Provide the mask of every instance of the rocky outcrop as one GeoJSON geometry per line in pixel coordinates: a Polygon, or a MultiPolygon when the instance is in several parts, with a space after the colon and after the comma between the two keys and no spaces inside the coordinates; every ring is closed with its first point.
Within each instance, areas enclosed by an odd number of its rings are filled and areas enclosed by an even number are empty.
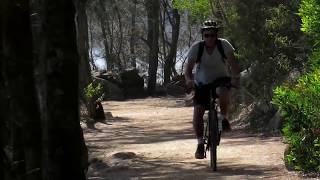
{"type": "Polygon", "coordinates": [[[104,95],[104,100],[120,100],[126,98],[136,98],[145,96],[144,83],[144,79],[140,76],[138,70],[136,69],[132,69],[134,70],[128,70],[121,73],[101,72],[97,72],[93,73],[94,79],[95,82],[100,83],[103,85],[105,96],[104,95]]]}
{"type": "Polygon", "coordinates": [[[98,83],[102,84],[104,92],[104,100],[119,100],[124,99],[124,93],[122,89],[115,83],[109,80],[104,79],[99,77],[94,77],[94,83],[98,83]]]}
{"type": "Polygon", "coordinates": [[[145,96],[144,84],[144,80],[140,75],[139,77],[139,73],[137,69],[132,69],[134,70],[123,71],[125,72],[120,73],[121,87],[123,89],[124,95],[127,98],[136,98],[145,96]]]}

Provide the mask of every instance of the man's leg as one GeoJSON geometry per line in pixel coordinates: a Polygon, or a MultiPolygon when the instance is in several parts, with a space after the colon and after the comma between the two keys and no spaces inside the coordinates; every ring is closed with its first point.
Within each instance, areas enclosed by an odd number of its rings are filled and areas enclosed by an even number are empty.
{"type": "Polygon", "coordinates": [[[205,110],[205,108],[200,105],[195,105],[194,107],[193,122],[193,126],[195,133],[196,136],[199,142],[199,139],[203,139],[203,133],[204,129],[203,118],[205,110]]]}
{"type": "Polygon", "coordinates": [[[229,111],[230,101],[230,90],[228,88],[224,87],[219,87],[218,93],[219,97],[219,101],[220,105],[221,113],[222,114],[224,118],[222,123],[223,127],[223,129],[227,131],[231,130],[230,124],[228,120],[229,111]]]}
{"type": "Polygon", "coordinates": [[[198,159],[203,159],[204,157],[204,149],[203,132],[204,130],[203,117],[205,110],[206,109],[202,106],[200,105],[196,105],[194,106],[193,123],[193,127],[195,132],[196,138],[197,136],[198,146],[195,154],[195,158],[198,159]]]}

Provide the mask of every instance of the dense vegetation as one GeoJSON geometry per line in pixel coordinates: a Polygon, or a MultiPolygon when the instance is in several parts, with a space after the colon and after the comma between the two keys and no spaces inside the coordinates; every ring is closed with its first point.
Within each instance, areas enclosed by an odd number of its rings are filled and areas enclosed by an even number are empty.
{"type": "Polygon", "coordinates": [[[285,158],[285,161],[297,170],[320,172],[320,53],[319,49],[320,35],[320,2],[313,0],[302,0],[299,11],[302,21],[302,26],[301,30],[309,35],[312,39],[314,43],[314,46],[312,54],[308,62],[309,69],[307,74],[300,77],[296,83],[287,83],[282,86],[278,87],[275,91],[274,103],[278,105],[285,120],[285,123],[283,129],[283,133],[287,140],[290,146],[289,151],[285,158]]]}

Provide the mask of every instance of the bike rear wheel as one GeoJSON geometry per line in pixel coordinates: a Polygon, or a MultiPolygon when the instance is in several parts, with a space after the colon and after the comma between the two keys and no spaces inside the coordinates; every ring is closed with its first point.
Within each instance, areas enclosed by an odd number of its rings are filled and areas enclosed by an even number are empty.
{"type": "Polygon", "coordinates": [[[219,135],[218,122],[217,115],[217,111],[213,109],[210,109],[209,112],[209,130],[210,152],[210,165],[213,170],[213,171],[217,171],[217,148],[219,135]]]}

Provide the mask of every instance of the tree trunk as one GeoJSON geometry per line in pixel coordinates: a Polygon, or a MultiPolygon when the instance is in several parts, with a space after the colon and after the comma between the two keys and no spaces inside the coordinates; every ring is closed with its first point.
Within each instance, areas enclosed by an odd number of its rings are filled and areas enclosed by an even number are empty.
{"type": "MultiPolygon", "coordinates": [[[[87,101],[84,97],[84,88],[86,88],[92,81],[91,70],[89,62],[89,55],[88,50],[89,52],[88,33],[88,27],[86,11],[86,4],[87,0],[74,0],[75,5],[77,10],[76,17],[77,37],[78,51],[80,59],[79,64],[79,87],[80,97],[83,101],[87,101]]],[[[84,103],[88,106],[86,107],[89,112],[89,114],[92,114],[91,109],[90,107],[95,105],[90,101],[84,103]]]]}
{"type": "Polygon", "coordinates": [[[5,93],[5,85],[3,73],[5,69],[4,68],[4,58],[3,49],[4,51],[3,44],[3,37],[2,37],[4,29],[3,23],[5,18],[4,9],[4,3],[0,3],[0,53],[0,119],[3,121],[0,121],[0,179],[5,179],[5,172],[6,165],[5,163],[6,161],[4,149],[6,143],[4,142],[6,138],[5,139],[6,133],[6,128],[5,124],[7,124],[7,113],[4,112],[8,112],[6,104],[7,104],[5,93]]]}
{"type": "Polygon", "coordinates": [[[103,40],[105,52],[105,56],[107,67],[107,71],[112,71],[114,68],[114,61],[112,48],[113,46],[113,41],[111,36],[111,32],[109,24],[109,18],[106,12],[105,6],[105,2],[103,0],[99,0],[99,4],[100,8],[97,8],[98,18],[100,21],[101,29],[103,37],[103,40]],[[110,37],[110,42],[108,42],[108,33],[111,38],[110,37]]]}
{"type": "Polygon", "coordinates": [[[5,170],[0,172],[0,177],[6,180],[18,179],[25,180],[85,179],[84,173],[81,166],[81,148],[84,142],[78,115],[78,70],[76,40],[74,18],[74,9],[72,1],[55,1],[35,0],[31,1],[19,0],[13,1],[5,0],[1,5],[0,64],[0,84],[1,88],[0,92],[1,122],[5,122],[6,127],[1,124],[1,152],[0,150],[1,160],[0,166],[6,166],[5,170]],[[31,34],[30,22],[32,22],[33,31],[31,34]],[[7,146],[4,152],[3,146],[7,146]],[[28,8],[31,3],[32,9],[28,8]],[[36,95],[38,95],[38,103],[36,95]]]}
{"type": "Polygon", "coordinates": [[[33,180],[41,179],[41,158],[40,153],[41,141],[39,112],[35,100],[35,93],[33,77],[33,65],[32,42],[32,38],[30,26],[30,14],[29,1],[21,0],[13,1],[6,0],[2,2],[1,17],[2,29],[0,34],[2,42],[0,51],[1,55],[1,75],[2,85],[1,96],[4,101],[0,101],[2,107],[5,107],[5,111],[1,112],[1,120],[6,123],[8,128],[2,127],[1,133],[8,133],[4,142],[7,147],[5,153],[1,149],[3,157],[8,160],[7,164],[7,168],[3,175],[4,179],[24,179],[28,180],[35,179],[33,180]],[[9,166],[9,164],[15,164],[16,166],[9,166]]]}
{"type": "Polygon", "coordinates": [[[88,27],[86,11],[86,6],[87,0],[74,0],[75,5],[77,10],[76,11],[76,22],[78,51],[80,59],[79,64],[79,81],[80,97],[82,97],[84,88],[92,81],[90,63],[89,56],[88,27]]]}
{"type": "MultiPolygon", "coordinates": [[[[163,8],[161,8],[160,16],[159,17],[160,21],[159,26],[160,24],[160,33],[162,44],[161,42],[161,47],[162,51],[160,50],[161,57],[158,59],[162,59],[160,61],[160,66],[163,70],[164,69],[165,63],[165,59],[167,55],[167,46],[169,45],[168,40],[168,38],[166,32],[166,25],[167,21],[166,17],[167,15],[166,11],[167,11],[166,3],[162,3],[163,8]]],[[[170,16],[168,13],[168,17],[170,16]]],[[[164,74],[164,73],[165,72],[161,73],[164,74]]]]}
{"type": "MultiPolygon", "coordinates": [[[[79,58],[79,90],[80,94],[79,97],[81,97],[85,102],[84,93],[84,88],[86,88],[92,81],[91,69],[90,64],[89,52],[88,25],[87,16],[86,12],[87,0],[73,0],[76,8],[76,13],[75,18],[76,16],[77,43],[79,58]]],[[[86,166],[88,163],[88,151],[84,141],[81,127],[80,126],[81,135],[80,133],[81,153],[81,162],[82,168],[87,168],[86,166]]]]}
{"type": "Polygon", "coordinates": [[[117,17],[117,21],[118,21],[117,23],[119,27],[119,36],[117,41],[118,45],[117,51],[115,52],[115,56],[119,71],[122,72],[123,70],[123,65],[121,61],[120,55],[122,51],[123,43],[123,32],[121,17],[118,5],[113,0],[111,1],[114,5],[114,8],[113,8],[117,17]]]}
{"type": "Polygon", "coordinates": [[[107,36],[105,23],[102,17],[100,17],[100,22],[101,28],[103,39],[103,43],[105,52],[104,55],[107,66],[107,71],[113,70],[112,69],[113,64],[112,66],[112,64],[111,55],[109,51],[109,46],[107,36]]]}
{"type": "Polygon", "coordinates": [[[135,43],[136,37],[135,39],[136,33],[136,23],[137,5],[137,0],[133,0],[131,4],[130,10],[131,12],[131,27],[130,42],[129,47],[130,45],[130,59],[131,65],[135,70],[136,68],[136,62],[135,47],[135,43]],[[133,6],[132,4],[133,2],[133,6]]]}
{"type": "Polygon", "coordinates": [[[35,52],[36,56],[35,72],[38,103],[40,107],[42,126],[42,140],[43,146],[42,150],[43,158],[43,170],[42,179],[46,180],[67,179],[76,179],[83,180],[86,178],[83,169],[82,157],[84,157],[83,150],[84,142],[79,120],[78,94],[79,84],[78,76],[79,70],[79,57],[77,51],[75,20],[75,7],[71,0],[57,0],[53,1],[39,0],[37,3],[38,10],[35,14],[40,15],[39,20],[39,26],[34,26],[33,32],[36,48],[35,52]]]}
{"type": "Polygon", "coordinates": [[[90,51],[90,62],[93,70],[97,70],[97,66],[95,65],[93,51],[94,44],[93,31],[94,29],[92,23],[93,25],[92,20],[92,18],[89,18],[89,27],[90,39],[90,43],[89,47],[90,51]]]}
{"type": "Polygon", "coordinates": [[[172,40],[171,42],[168,56],[165,58],[164,75],[164,84],[167,84],[170,80],[170,78],[175,68],[175,61],[177,49],[178,40],[179,36],[180,26],[180,17],[179,13],[177,9],[173,9],[172,12],[172,20],[170,21],[172,28],[172,40]]]}
{"type": "Polygon", "coordinates": [[[159,16],[160,4],[159,0],[148,0],[150,1],[145,1],[145,5],[147,12],[148,29],[147,38],[147,43],[149,47],[149,52],[148,59],[149,63],[148,76],[148,91],[149,95],[153,95],[154,94],[157,77],[158,61],[158,57],[159,47],[158,43],[159,33],[159,16]]]}

